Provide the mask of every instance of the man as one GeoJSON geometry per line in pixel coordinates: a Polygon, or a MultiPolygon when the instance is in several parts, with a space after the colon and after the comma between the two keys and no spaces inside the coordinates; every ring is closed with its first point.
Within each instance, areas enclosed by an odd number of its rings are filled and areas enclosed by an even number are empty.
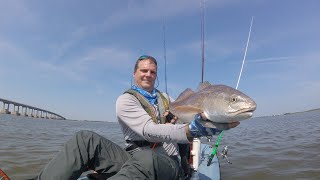
{"type": "MultiPolygon", "coordinates": [[[[178,179],[179,175],[178,154],[177,143],[182,143],[186,144],[195,137],[210,135],[214,134],[215,129],[205,128],[198,122],[201,118],[206,118],[203,113],[197,115],[192,123],[188,124],[165,124],[166,120],[162,115],[168,108],[167,99],[154,87],[157,76],[157,63],[156,59],[150,56],[141,56],[136,62],[133,75],[134,80],[134,84],[131,89],[118,97],[116,104],[116,111],[117,117],[126,141],[126,149],[124,150],[119,146],[97,134],[89,131],[80,131],[64,145],[64,149],[48,164],[40,174],[39,179],[77,179],[81,173],[90,169],[104,175],[104,178],[116,179],[178,179]]],[[[227,125],[226,129],[235,127],[240,123],[236,122],[227,125]]]]}

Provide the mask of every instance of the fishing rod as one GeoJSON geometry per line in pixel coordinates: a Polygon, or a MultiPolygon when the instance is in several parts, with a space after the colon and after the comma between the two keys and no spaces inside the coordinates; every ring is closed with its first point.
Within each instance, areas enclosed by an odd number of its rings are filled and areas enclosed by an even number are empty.
{"type": "MultiPolygon", "coordinates": [[[[248,47],[251,34],[251,32],[253,21],[253,17],[252,15],[251,22],[249,32],[249,33],[246,46],[244,55],[241,68],[237,83],[236,88],[237,90],[240,80],[243,69],[244,64],[246,57],[248,47]]],[[[217,151],[217,149],[219,146],[220,141],[222,137],[223,131],[222,132],[221,130],[220,135],[219,135],[213,150],[210,156],[208,161],[207,166],[210,166],[211,162],[212,162],[213,158],[217,151]]],[[[225,158],[227,153],[228,152],[225,152],[225,158]]],[[[229,160],[228,162],[230,163],[229,160]]]]}
{"type": "Polygon", "coordinates": [[[204,54],[205,45],[204,40],[205,39],[204,36],[205,32],[204,34],[204,27],[205,29],[204,25],[205,23],[204,12],[205,14],[204,9],[204,1],[202,1],[200,2],[201,14],[201,52],[202,68],[202,74],[201,83],[205,82],[204,81],[204,54]]]}
{"type": "Polygon", "coordinates": [[[214,156],[217,152],[217,149],[218,147],[223,134],[223,131],[221,131],[217,139],[216,143],[212,152],[210,156],[208,161],[207,166],[210,166],[214,156]]]}
{"type": "Polygon", "coordinates": [[[165,73],[165,90],[168,97],[169,97],[168,91],[167,88],[167,65],[166,50],[166,41],[165,26],[165,18],[163,21],[163,40],[164,56],[164,61],[165,65],[164,63],[165,73]]]}

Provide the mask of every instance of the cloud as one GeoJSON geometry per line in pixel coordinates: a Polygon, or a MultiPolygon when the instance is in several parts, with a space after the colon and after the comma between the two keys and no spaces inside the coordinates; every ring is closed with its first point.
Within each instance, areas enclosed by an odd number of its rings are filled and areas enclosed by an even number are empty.
{"type": "Polygon", "coordinates": [[[300,58],[296,56],[288,56],[286,57],[275,57],[263,58],[259,59],[247,60],[246,63],[275,63],[287,61],[296,61],[300,58]]]}
{"type": "Polygon", "coordinates": [[[11,29],[13,27],[17,27],[17,26],[21,27],[26,26],[31,27],[36,23],[37,19],[35,15],[31,10],[27,8],[26,4],[24,2],[26,1],[12,0],[3,0],[1,1],[0,12],[0,23],[1,29],[5,29],[7,28],[11,29]]]}
{"type": "Polygon", "coordinates": [[[124,64],[132,64],[132,59],[136,58],[130,50],[123,50],[119,48],[104,46],[98,46],[85,49],[83,53],[74,55],[72,54],[67,58],[63,58],[63,61],[58,62],[54,61],[62,58],[57,58],[64,55],[69,47],[85,34],[83,31],[76,31],[70,40],[66,42],[62,47],[56,51],[61,53],[52,53],[52,56],[47,56],[46,59],[39,58],[37,54],[33,55],[29,53],[27,49],[18,47],[17,45],[11,42],[0,39],[1,69],[8,71],[11,69],[16,71],[25,72],[25,74],[40,74],[40,77],[47,79],[52,78],[60,78],[64,80],[82,81],[87,80],[88,76],[96,71],[115,70],[123,73],[128,71],[128,66],[124,66],[124,64]]]}
{"type": "Polygon", "coordinates": [[[51,79],[58,76],[55,75],[61,75],[58,77],[66,77],[70,79],[77,80],[81,80],[81,77],[77,73],[73,71],[68,67],[56,65],[48,61],[35,57],[28,53],[25,49],[18,47],[14,44],[8,41],[3,41],[3,39],[0,43],[0,51],[1,57],[0,55],[1,68],[8,72],[20,72],[20,74],[24,74],[25,77],[32,76],[32,74],[37,74],[37,76],[33,76],[33,78],[40,78],[51,79]]]}
{"type": "Polygon", "coordinates": [[[83,54],[79,57],[76,57],[71,60],[73,62],[68,64],[68,66],[75,68],[75,71],[83,72],[87,72],[93,69],[92,68],[92,67],[101,68],[112,69],[116,69],[121,70],[123,67],[125,70],[124,64],[130,63],[132,60],[132,56],[133,58],[132,52],[128,50],[120,50],[113,47],[95,47],[90,49],[89,49],[83,54]]]}
{"type": "Polygon", "coordinates": [[[9,42],[2,39],[0,39],[0,54],[1,56],[0,61],[3,63],[7,62],[11,62],[13,58],[16,62],[18,60],[22,61],[23,59],[22,50],[18,48],[13,44],[9,42]]]}
{"type": "Polygon", "coordinates": [[[318,72],[317,68],[320,63],[318,60],[320,58],[320,54],[317,52],[301,52],[300,56],[293,56],[273,57],[264,58],[248,60],[247,59],[246,63],[251,64],[266,64],[271,65],[276,64],[280,64],[284,67],[288,67],[290,65],[291,68],[286,70],[285,72],[294,73],[294,74],[298,72],[304,71],[307,74],[316,71],[318,72]]]}
{"type": "Polygon", "coordinates": [[[105,27],[109,28],[124,24],[128,22],[132,23],[133,22],[141,22],[160,19],[164,18],[166,16],[174,16],[181,13],[190,11],[194,9],[195,1],[184,1],[180,0],[176,1],[171,1],[167,0],[161,1],[156,1],[152,0],[150,1],[143,1],[143,3],[137,1],[134,3],[130,3],[133,1],[130,1],[126,9],[122,9],[113,14],[106,18],[104,23],[105,27]]]}
{"type": "MultiPolygon", "coordinates": [[[[302,92],[301,94],[307,95],[305,96],[310,96],[309,100],[310,99],[314,99],[313,100],[318,102],[319,104],[320,95],[319,93],[320,85],[320,81],[308,80],[306,81],[299,81],[298,86],[300,86],[299,90],[300,89],[302,89],[303,94],[302,92]],[[318,96],[319,98],[317,98],[318,96]]],[[[320,104],[319,105],[320,107],[320,104]]]]}
{"type": "MultiPolygon", "coordinates": [[[[96,25],[94,28],[96,32],[102,29],[106,30],[107,29],[112,29],[121,26],[125,24],[127,25],[133,23],[133,24],[140,23],[157,20],[161,20],[175,17],[181,15],[188,14],[199,13],[200,9],[200,2],[192,0],[164,0],[160,1],[156,0],[142,1],[137,1],[129,0],[124,9],[123,5],[111,14],[107,16],[102,24],[96,25]]],[[[207,1],[205,2],[207,8],[214,6],[221,6],[231,2],[207,1]]]]}
{"type": "MultiPolygon", "coordinates": [[[[118,49],[111,47],[94,47],[89,49],[85,49],[83,53],[72,56],[59,63],[55,63],[43,61],[34,61],[32,64],[36,66],[35,69],[41,69],[41,71],[46,72],[47,76],[51,76],[63,78],[64,80],[68,79],[74,81],[82,81],[87,82],[96,83],[97,89],[101,89],[98,80],[92,80],[92,76],[96,74],[102,74],[106,72],[110,73],[114,71],[122,73],[127,73],[129,66],[125,66],[125,64],[132,64],[133,54],[131,51],[118,49]]],[[[98,94],[101,94],[102,90],[97,90],[98,94]]]]}
{"type": "Polygon", "coordinates": [[[53,47],[54,51],[53,55],[55,55],[51,58],[54,62],[55,61],[61,58],[66,55],[73,46],[78,45],[78,43],[89,35],[89,29],[86,27],[77,27],[76,29],[67,35],[65,36],[69,38],[67,39],[66,39],[60,43],[52,44],[51,47],[53,47]]]}

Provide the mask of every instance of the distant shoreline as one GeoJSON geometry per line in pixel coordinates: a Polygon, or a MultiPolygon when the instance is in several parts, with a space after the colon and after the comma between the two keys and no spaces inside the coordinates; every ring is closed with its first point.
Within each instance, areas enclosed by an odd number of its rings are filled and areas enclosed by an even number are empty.
{"type": "MultiPolygon", "coordinates": [[[[258,116],[257,116],[253,118],[269,117],[276,116],[287,115],[298,114],[307,112],[320,111],[320,108],[314,108],[316,109],[312,109],[303,111],[293,112],[289,112],[281,114],[268,115],[258,116]]],[[[88,120],[80,120],[70,119],[66,119],[64,120],[71,121],[78,121],[93,122],[111,122],[109,123],[118,122],[116,121],[104,121],[88,120]]],[[[7,114],[0,114],[0,115],[9,116],[13,116],[15,115],[7,114]]],[[[60,119],[49,119],[52,120],[62,120],[60,119]]],[[[25,117],[23,116],[16,116],[19,117],[25,117]]],[[[30,118],[32,117],[28,117],[26,118],[30,118]]]]}
{"type": "Polygon", "coordinates": [[[320,111],[320,108],[314,108],[316,109],[312,109],[303,111],[293,112],[289,112],[281,114],[266,115],[260,116],[258,116],[255,118],[266,117],[278,116],[287,115],[298,114],[308,112],[316,111],[320,111]]]}
{"type": "Polygon", "coordinates": [[[308,112],[316,111],[320,111],[320,108],[315,108],[317,109],[312,109],[304,111],[297,112],[285,113],[282,115],[287,115],[296,114],[308,112]]]}

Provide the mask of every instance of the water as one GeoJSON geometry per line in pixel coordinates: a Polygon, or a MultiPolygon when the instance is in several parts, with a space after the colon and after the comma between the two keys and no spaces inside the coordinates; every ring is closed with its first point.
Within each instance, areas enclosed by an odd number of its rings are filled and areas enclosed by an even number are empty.
{"type": "MultiPolygon", "coordinates": [[[[283,180],[300,179],[320,179],[320,157],[319,153],[320,147],[320,110],[311,112],[281,116],[255,118],[241,122],[240,126],[234,129],[225,132],[221,141],[220,151],[224,145],[228,145],[229,150],[228,156],[232,164],[228,164],[226,160],[220,158],[222,179],[279,179],[283,180]]],[[[92,130],[123,146],[123,137],[117,123],[103,122],[73,121],[69,121],[38,119],[5,115],[0,115],[0,166],[13,180],[18,179],[24,179],[34,177],[57,152],[68,139],[76,132],[80,130],[92,130]]]]}
{"type": "Polygon", "coordinates": [[[68,139],[71,138],[74,133],[81,130],[92,130],[106,137],[119,145],[124,146],[124,140],[120,129],[118,123],[102,122],[75,121],[63,120],[33,119],[35,118],[22,117],[6,115],[0,115],[0,168],[4,170],[11,179],[16,180],[35,177],[48,162],[59,150],[68,139]]]}
{"type": "Polygon", "coordinates": [[[320,147],[320,111],[316,111],[306,113],[260,118],[255,118],[244,122],[238,127],[225,134],[220,146],[228,145],[229,149],[229,158],[233,164],[227,164],[226,160],[221,160],[222,172],[222,179],[279,179],[283,180],[300,179],[320,179],[320,157],[319,153],[320,147]]]}

